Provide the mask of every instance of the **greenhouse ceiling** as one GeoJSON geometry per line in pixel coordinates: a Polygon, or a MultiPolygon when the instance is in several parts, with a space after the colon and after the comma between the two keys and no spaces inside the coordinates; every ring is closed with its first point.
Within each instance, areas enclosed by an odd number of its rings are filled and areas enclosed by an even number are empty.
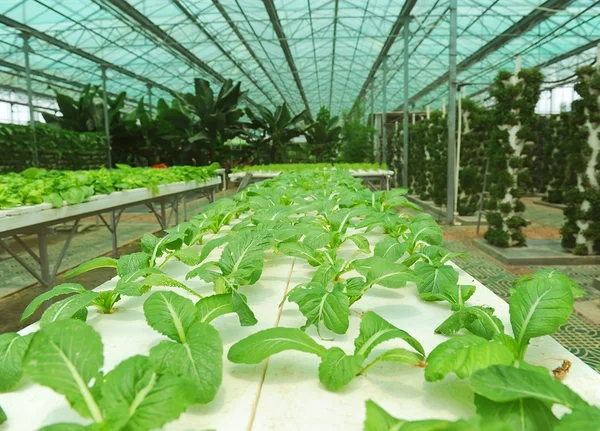
{"type": "MultiPolygon", "coordinates": [[[[246,104],[272,106],[286,101],[295,113],[308,108],[315,115],[321,105],[327,106],[335,113],[347,112],[359,98],[369,107],[372,97],[375,111],[383,110],[383,74],[386,76],[387,111],[400,110],[403,102],[403,26],[408,25],[409,97],[416,110],[428,104],[439,107],[447,92],[449,57],[449,0],[38,0],[1,0],[0,5],[0,89],[26,89],[23,34],[29,43],[34,94],[53,94],[49,87],[71,94],[87,83],[101,84],[101,66],[107,67],[108,89],[113,93],[126,90],[131,101],[147,96],[150,86],[153,98],[170,97],[167,91],[192,92],[194,77],[204,77],[216,86],[226,78],[240,81],[247,92],[246,104]]],[[[575,66],[594,62],[600,37],[600,1],[582,0],[459,0],[458,5],[458,82],[466,86],[467,95],[483,93],[499,69],[514,69],[516,55],[521,54],[523,67],[541,66],[549,82],[555,83],[573,76],[575,66]]]]}

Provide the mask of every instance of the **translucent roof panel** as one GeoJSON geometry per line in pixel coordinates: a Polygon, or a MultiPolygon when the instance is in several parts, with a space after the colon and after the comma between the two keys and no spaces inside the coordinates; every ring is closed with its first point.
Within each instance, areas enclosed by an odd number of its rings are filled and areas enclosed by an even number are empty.
{"type": "MultiPolygon", "coordinates": [[[[24,34],[28,35],[33,90],[40,95],[52,95],[52,88],[74,95],[86,83],[101,84],[101,67],[107,68],[109,92],[127,91],[130,107],[141,98],[147,99],[150,86],[154,100],[160,97],[171,98],[169,92],[193,92],[194,77],[206,78],[216,90],[225,79],[240,81],[247,94],[243,104],[251,107],[261,104],[271,108],[284,102],[296,113],[308,108],[314,116],[322,105],[336,114],[349,110],[359,98],[370,108],[372,98],[374,111],[383,111],[384,68],[386,73],[387,112],[401,110],[403,105],[404,25],[409,27],[409,98],[415,110],[430,105],[438,108],[447,97],[449,57],[449,2],[440,0],[4,0],[0,4],[0,89],[23,88],[25,80],[24,34]]],[[[572,76],[577,65],[588,64],[595,59],[595,46],[600,40],[600,5],[595,0],[460,0],[458,5],[457,24],[457,46],[458,82],[472,95],[484,94],[499,69],[514,70],[516,54],[521,54],[522,67],[542,67],[549,85],[572,76]]]]}

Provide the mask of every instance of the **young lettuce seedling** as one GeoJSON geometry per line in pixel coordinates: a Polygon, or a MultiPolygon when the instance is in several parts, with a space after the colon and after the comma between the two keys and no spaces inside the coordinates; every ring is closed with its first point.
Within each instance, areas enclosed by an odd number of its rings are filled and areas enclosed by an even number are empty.
{"type": "Polygon", "coordinates": [[[355,349],[353,355],[348,355],[338,347],[328,349],[314,341],[311,337],[300,329],[279,327],[260,331],[238,342],[231,347],[228,353],[228,358],[232,363],[247,364],[257,364],[277,353],[287,350],[295,350],[317,355],[321,358],[318,373],[319,379],[326,389],[333,391],[339,390],[345,386],[355,377],[364,373],[377,362],[396,362],[419,367],[424,367],[424,351],[420,343],[406,332],[394,326],[373,312],[366,312],[361,322],[359,336],[354,340],[355,349]],[[397,338],[406,341],[415,351],[399,348],[388,350],[371,361],[365,364],[371,352],[377,345],[389,340],[397,338]]]}
{"type": "Polygon", "coordinates": [[[37,383],[48,387],[65,396],[73,409],[83,417],[92,419],[94,423],[91,427],[74,424],[53,424],[46,429],[68,429],[72,430],[97,429],[126,430],[147,430],[159,428],[176,418],[196,401],[194,387],[188,378],[157,372],[149,357],[137,355],[124,360],[104,377],[101,371],[103,363],[103,345],[99,334],[87,324],[73,319],[68,319],[47,324],[34,334],[24,359],[24,373],[37,383]]]}
{"type": "MultiPolygon", "coordinates": [[[[240,318],[240,323],[244,326],[250,326],[256,324],[257,320],[247,304],[245,298],[236,291],[241,286],[247,286],[255,284],[261,277],[264,264],[264,252],[272,247],[274,239],[270,232],[254,231],[245,231],[227,238],[227,244],[218,262],[207,262],[189,272],[186,276],[186,279],[197,277],[214,284],[215,294],[229,294],[233,305],[240,318]]],[[[211,246],[217,246],[215,241],[211,246]]],[[[210,246],[208,242],[205,247],[210,246]]]]}
{"type": "MultiPolygon", "coordinates": [[[[505,334],[503,326],[498,324],[499,320],[485,311],[472,314],[484,330],[484,334],[491,334],[491,338],[471,334],[454,337],[438,345],[427,358],[428,365],[425,374],[426,380],[431,381],[441,380],[452,371],[460,378],[467,378],[477,371],[493,365],[509,365],[524,359],[527,348],[531,339],[551,334],[566,323],[573,311],[574,299],[584,294],[575,283],[565,275],[555,271],[540,271],[534,274],[525,276],[516,280],[511,291],[510,312],[510,320],[514,337],[505,334]]],[[[460,317],[447,322],[441,324],[446,327],[456,324],[452,331],[456,332],[461,324],[460,317]]],[[[476,309],[473,307],[467,307],[463,310],[476,309]]],[[[474,321],[464,320],[468,322],[472,325],[474,321]]]]}

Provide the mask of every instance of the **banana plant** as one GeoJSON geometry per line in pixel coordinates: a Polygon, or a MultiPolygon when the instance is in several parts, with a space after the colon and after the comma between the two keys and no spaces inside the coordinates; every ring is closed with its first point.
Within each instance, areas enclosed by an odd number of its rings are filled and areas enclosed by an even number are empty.
{"type": "Polygon", "coordinates": [[[190,144],[201,144],[205,146],[210,161],[214,162],[218,154],[225,150],[224,143],[229,140],[243,133],[243,127],[240,120],[244,112],[238,106],[245,94],[241,89],[241,82],[234,84],[232,80],[226,80],[217,94],[213,92],[208,81],[201,79],[195,79],[195,94],[185,94],[182,101],[185,107],[194,117],[194,133],[189,139],[190,144]]]}
{"type": "Polygon", "coordinates": [[[82,90],[78,100],[76,100],[69,96],[56,92],[56,101],[62,115],[61,117],[45,112],[41,112],[46,123],[55,125],[60,128],[74,131],[83,132],[102,131],[104,126],[102,105],[95,103],[95,98],[100,96],[99,87],[88,84],[82,90]]]}
{"type": "Polygon", "coordinates": [[[299,124],[306,120],[306,111],[301,112],[293,117],[286,103],[282,105],[278,106],[274,112],[259,104],[257,113],[247,108],[245,112],[251,122],[247,126],[252,129],[257,129],[262,131],[262,137],[270,139],[270,162],[273,163],[277,160],[284,162],[288,161],[289,144],[292,139],[301,135],[304,133],[304,128],[299,124]]]}
{"type": "Polygon", "coordinates": [[[339,153],[341,141],[340,140],[340,135],[342,128],[339,124],[339,117],[335,116],[332,117],[328,109],[322,105],[316,119],[309,124],[304,134],[309,145],[310,154],[319,162],[323,161],[332,162],[336,159],[339,153]]]}

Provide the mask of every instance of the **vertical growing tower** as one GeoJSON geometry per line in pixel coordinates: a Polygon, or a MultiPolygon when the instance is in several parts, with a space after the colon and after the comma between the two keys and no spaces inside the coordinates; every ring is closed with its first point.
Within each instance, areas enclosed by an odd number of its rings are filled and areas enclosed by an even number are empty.
{"type": "Polygon", "coordinates": [[[600,188],[599,184],[600,162],[600,69],[592,66],[582,67],[577,72],[578,80],[574,88],[582,98],[572,103],[572,110],[573,132],[572,145],[567,160],[567,184],[570,188],[566,198],[567,208],[564,213],[567,219],[561,231],[562,235],[562,246],[572,249],[575,254],[586,255],[600,252],[600,188]]]}
{"type": "Polygon", "coordinates": [[[492,111],[492,121],[493,127],[490,133],[489,155],[490,163],[490,198],[487,217],[489,227],[484,236],[490,243],[501,247],[526,246],[526,239],[522,230],[528,223],[523,217],[525,206],[520,199],[532,182],[527,168],[526,157],[535,138],[535,107],[540,95],[543,74],[537,69],[523,69],[516,75],[504,71],[499,73],[494,82],[490,92],[497,102],[492,111]]]}

